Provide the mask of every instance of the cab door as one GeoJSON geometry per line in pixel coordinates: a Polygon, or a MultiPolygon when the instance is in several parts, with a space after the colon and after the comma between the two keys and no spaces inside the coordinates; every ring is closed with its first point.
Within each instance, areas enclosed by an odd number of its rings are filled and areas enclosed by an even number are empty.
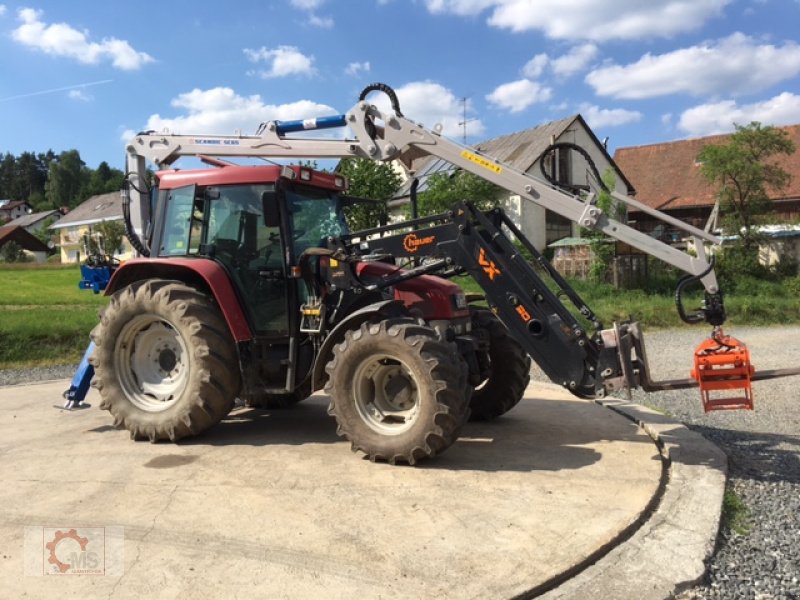
{"type": "Polygon", "coordinates": [[[243,185],[223,186],[206,189],[205,217],[206,229],[203,235],[203,251],[225,267],[238,291],[257,336],[289,336],[289,327],[286,268],[284,260],[284,241],[279,226],[267,226],[263,215],[262,195],[274,191],[274,184],[243,185]]]}

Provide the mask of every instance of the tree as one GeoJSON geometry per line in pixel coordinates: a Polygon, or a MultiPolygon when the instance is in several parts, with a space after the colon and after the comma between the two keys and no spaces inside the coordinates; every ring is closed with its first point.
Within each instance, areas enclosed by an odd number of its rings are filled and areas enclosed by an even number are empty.
{"type": "Polygon", "coordinates": [[[93,226],[93,231],[101,235],[103,242],[103,247],[107,255],[112,256],[122,250],[122,241],[125,234],[125,228],[121,221],[105,221],[93,226]]]}
{"type": "Polygon", "coordinates": [[[791,176],[773,161],[778,155],[791,155],[796,150],[793,143],[786,132],[771,126],[763,126],[756,121],[745,126],[735,125],[736,130],[725,144],[707,145],[699,153],[697,159],[701,164],[701,172],[708,181],[719,185],[718,195],[724,229],[740,234],[738,246],[747,256],[757,253],[760,238],[756,227],[764,222],[763,215],[769,210],[770,194],[781,191],[789,182],[791,176]]]}
{"type": "Polygon", "coordinates": [[[337,171],[349,180],[349,194],[356,197],[371,199],[378,201],[374,203],[360,203],[347,207],[345,214],[349,228],[354,231],[378,226],[381,217],[386,211],[386,202],[395,194],[402,184],[401,176],[387,163],[358,158],[356,159],[343,159],[339,164],[337,171]]]}
{"type": "Polygon", "coordinates": [[[118,191],[122,188],[124,176],[123,172],[118,169],[114,169],[109,166],[107,162],[103,161],[98,165],[97,169],[90,171],[85,191],[82,195],[87,198],[92,196],[111,192],[118,191]]]}
{"type": "Polygon", "coordinates": [[[502,188],[486,180],[471,173],[457,170],[455,173],[436,173],[430,176],[427,181],[427,189],[419,194],[418,207],[420,216],[436,214],[448,211],[459,201],[472,201],[478,209],[485,210],[496,207],[501,199],[502,188]]]}
{"type": "Polygon", "coordinates": [[[0,257],[6,262],[25,262],[25,254],[23,248],[13,241],[8,241],[0,250],[0,257]]]}
{"type": "Polygon", "coordinates": [[[54,217],[48,217],[38,230],[34,233],[35,237],[50,248],[54,247],[56,240],[54,240],[55,234],[49,229],[57,219],[54,217]]]}
{"type": "Polygon", "coordinates": [[[89,172],[81,158],[79,152],[73,149],[63,152],[49,164],[49,174],[46,189],[46,197],[51,208],[58,208],[63,206],[74,207],[87,198],[85,191],[89,176],[89,172]]]}

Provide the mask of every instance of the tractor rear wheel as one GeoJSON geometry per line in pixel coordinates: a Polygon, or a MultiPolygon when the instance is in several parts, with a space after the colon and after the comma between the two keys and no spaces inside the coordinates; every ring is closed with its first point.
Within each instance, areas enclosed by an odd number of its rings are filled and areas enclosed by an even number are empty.
{"type": "Polygon", "coordinates": [[[91,359],[95,372],[94,384],[101,394],[101,408],[112,413],[115,427],[129,429],[132,439],[175,440],[205,431],[220,421],[231,409],[240,387],[240,380],[236,350],[225,322],[216,306],[208,296],[178,281],[152,280],[133,284],[115,293],[91,336],[97,347],[91,359]]]}
{"type": "Polygon", "coordinates": [[[326,367],[329,379],[325,389],[330,397],[329,413],[337,419],[337,433],[350,441],[353,451],[362,451],[370,460],[413,464],[422,459],[434,456],[454,443],[469,414],[465,364],[455,355],[455,346],[439,339],[434,330],[409,319],[394,319],[375,323],[365,323],[357,330],[346,332],[343,342],[335,347],[332,360],[326,367]]]}
{"type": "Polygon", "coordinates": [[[477,421],[488,421],[500,416],[510,410],[519,403],[530,380],[530,371],[531,361],[524,349],[513,338],[500,320],[490,310],[474,309],[472,314],[473,330],[483,330],[487,333],[489,340],[488,358],[490,367],[489,377],[473,391],[470,403],[471,419],[477,421]]]}

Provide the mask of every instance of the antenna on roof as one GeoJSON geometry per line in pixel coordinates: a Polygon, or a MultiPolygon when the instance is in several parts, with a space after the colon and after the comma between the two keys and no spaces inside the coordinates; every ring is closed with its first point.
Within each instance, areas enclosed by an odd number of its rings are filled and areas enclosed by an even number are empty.
{"type": "Polygon", "coordinates": [[[459,126],[463,127],[463,142],[466,146],[467,134],[467,123],[478,120],[474,118],[470,119],[467,119],[466,110],[467,112],[467,103],[468,97],[462,97],[463,108],[462,112],[463,118],[458,124],[459,126]]]}

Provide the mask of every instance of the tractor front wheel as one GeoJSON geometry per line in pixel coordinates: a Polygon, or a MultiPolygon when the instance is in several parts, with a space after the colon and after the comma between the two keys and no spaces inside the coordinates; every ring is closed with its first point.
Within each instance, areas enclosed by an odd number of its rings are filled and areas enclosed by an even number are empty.
{"type": "Polygon", "coordinates": [[[412,320],[395,319],[376,323],[365,323],[357,330],[347,332],[343,342],[336,346],[333,358],[326,368],[329,378],[325,391],[330,395],[329,413],[337,419],[339,435],[350,440],[353,451],[362,451],[370,460],[413,464],[443,451],[454,442],[469,413],[465,366],[459,359],[452,344],[440,340],[431,328],[419,325],[412,320]]]}
{"type": "Polygon", "coordinates": [[[101,394],[101,407],[111,413],[116,427],[129,430],[133,439],[176,440],[205,431],[220,421],[231,409],[240,386],[237,354],[226,323],[210,297],[178,281],[151,280],[133,284],[115,293],[91,336],[97,347],[90,361],[95,369],[95,386],[101,394]]]}

